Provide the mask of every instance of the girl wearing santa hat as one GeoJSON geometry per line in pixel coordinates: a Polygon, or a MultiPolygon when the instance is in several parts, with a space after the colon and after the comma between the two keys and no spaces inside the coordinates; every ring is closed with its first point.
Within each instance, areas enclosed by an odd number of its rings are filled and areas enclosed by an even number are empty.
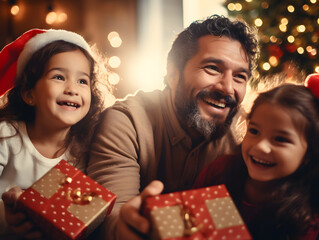
{"type": "Polygon", "coordinates": [[[248,118],[247,132],[241,144],[241,155],[228,155],[215,160],[202,171],[195,184],[195,188],[221,184],[225,184],[236,204],[254,239],[263,240],[273,239],[283,240],[281,239],[315,240],[319,239],[319,223],[318,219],[319,207],[319,74],[312,74],[306,80],[306,86],[286,84],[260,94],[255,101],[248,118]]]}
{"type": "Polygon", "coordinates": [[[0,190],[4,203],[0,201],[0,226],[5,226],[5,217],[14,234],[20,233],[24,237],[38,237],[37,232],[31,230],[32,225],[21,212],[14,213],[14,204],[20,191],[29,187],[63,158],[80,169],[85,170],[85,159],[98,117],[102,109],[102,102],[100,92],[97,88],[97,65],[90,46],[81,36],[73,32],[62,30],[46,30],[34,29],[25,33],[16,40],[5,47],[0,53],[0,95],[5,95],[2,97],[3,105],[0,110],[0,190]],[[4,205],[6,216],[4,216],[4,205]]]}

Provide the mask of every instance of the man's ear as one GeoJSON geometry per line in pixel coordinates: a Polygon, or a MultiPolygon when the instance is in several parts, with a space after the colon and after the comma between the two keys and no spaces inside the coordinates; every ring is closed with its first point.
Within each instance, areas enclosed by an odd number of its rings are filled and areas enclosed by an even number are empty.
{"type": "Polygon", "coordinates": [[[174,63],[168,63],[167,66],[167,73],[166,77],[167,83],[170,88],[171,89],[175,91],[177,87],[180,76],[180,74],[179,70],[174,63]]]}
{"type": "Polygon", "coordinates": [[[34,106],[35,104],[35,100],[33,96],[32,90],[21,90],[21,95],[23,99],[23,101],[27,104],[31,106],[34,106]]]}

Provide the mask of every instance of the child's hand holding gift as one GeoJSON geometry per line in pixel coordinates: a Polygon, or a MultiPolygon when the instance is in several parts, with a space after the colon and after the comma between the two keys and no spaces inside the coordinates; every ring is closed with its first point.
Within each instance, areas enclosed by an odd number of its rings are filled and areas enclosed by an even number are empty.
{"type": "Polygon", "coordinates": [[[30,220],[23,212],[16,210],[16,204],[17,200],[23,191],[22,189],[16,186],[12,188],[8,191],[3,193],[2,195],[2,199],[4,203],[5,211],[5,218],[8,225],[10,229],[11,230],[16,234],[22,236],[27,239],[38,239],[42,237],[43,235],[34,225],[30,220]]]}

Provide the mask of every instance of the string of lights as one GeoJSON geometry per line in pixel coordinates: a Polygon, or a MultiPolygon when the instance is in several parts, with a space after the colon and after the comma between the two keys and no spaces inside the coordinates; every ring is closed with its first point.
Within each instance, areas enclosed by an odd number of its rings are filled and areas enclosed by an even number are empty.
{"type": "Polygon", "coordinates": [[[296,1],[286,0],[279,1],[275,0],[226,0],[224,4],[230,16],[239,18],[244,20],[251,25],[256,26],[260,40],[260,45],[261,51],[257,69],[256,78],[262,75],[272,74],[285,71],[292,68],[298,71],[302,71],[307,74],[319,71],[319,0],[300,0],[296,1]]]}

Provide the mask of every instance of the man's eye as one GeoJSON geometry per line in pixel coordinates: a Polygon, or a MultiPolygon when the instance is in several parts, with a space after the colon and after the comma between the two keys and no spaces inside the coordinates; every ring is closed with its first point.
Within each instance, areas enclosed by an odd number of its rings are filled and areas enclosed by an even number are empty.
{"type": "Polygon", "coordinates": [[[219,68],[217,66],[213,65],[208,65],[203,68],[205,68],[209,70],[211,70],[218,71],[219,73],[219,68]]]}
{"type": "Polygon", "coordinates": [[[248,81],[248,76],[244,74],[237,74],[235,77],[241,81],[248,81]]]}

